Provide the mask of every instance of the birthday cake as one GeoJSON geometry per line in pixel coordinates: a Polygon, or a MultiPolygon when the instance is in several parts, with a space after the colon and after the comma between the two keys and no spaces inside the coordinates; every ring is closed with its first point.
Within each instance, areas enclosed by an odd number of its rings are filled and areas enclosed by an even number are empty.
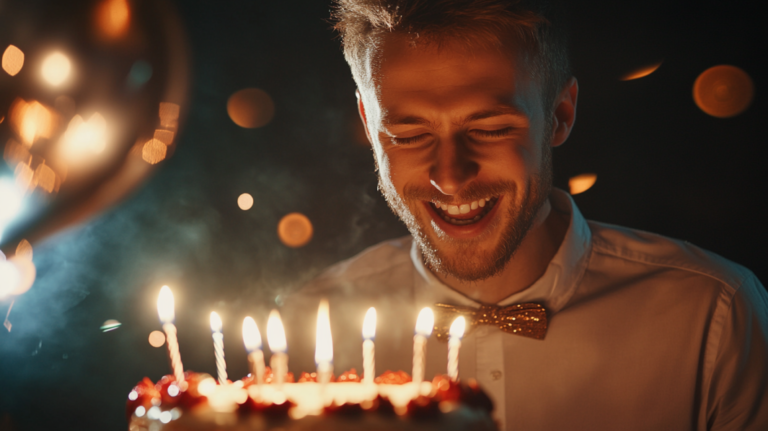
{"type": "Polygon", "coordinates": [[[250,376],[234,383],[219,384],[208,374],[186,372],[183,391],[171,375],[161,378],[156,384],[145,378],[128,394],[127,413],[130,431],[221,430],[351,430],[364,429],[368,431],[385,430],[497,430],[491,417],[492,403],[485,393],[472,380],[467,384],[459,384],[443,376],[436,377],[433,381],[415,384],[405,372],[385,372],[373,384],[361,382],[359,376],[352,370],[325,384],[317,383],[315,375],[304,373],[294,384],[292,376],[288,374],[287,383],[277,384],[271,381],[271,373],[268,367],[263,382],[257,382],[250,376]]]}

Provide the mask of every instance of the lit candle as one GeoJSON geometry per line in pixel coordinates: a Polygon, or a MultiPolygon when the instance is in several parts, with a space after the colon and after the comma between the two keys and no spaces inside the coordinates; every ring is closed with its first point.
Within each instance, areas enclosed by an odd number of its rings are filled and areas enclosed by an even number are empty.
{"type": "Polygon", "coordinates": [[[212,312],[210,316],[210,323],[214,344],[215,357],[218,378],[220,386],[227,383],[227,375],[223,344],[222,323],[221,319],[216,312],[212,312]]]}
{"type": "Polygon", "coordinates": [[[272,353],[270,364],[273,373],[274,383],[281,385],[284,383],[287,372],[288,361],[287,350],[287,346],[284,328],[278,310],[272,310],[269,316],[267,326],[267,334],[268,344],[272,353]]]}
{"type": "Polygon", "coordinates": [[[363,343],[363,382],[370,384],[374,383],[375,373],[375,348],[374,341],[376,329],[377,317],[375,308],[372,307],[368,309],[364,319],[362,334],[364,340],[363,343]]]}
{"type": "Polygon", "coordinates": [[[183,367],[180,357],[179,348],[176,333],[176,328],[173,322],[175,318],[174,299],[172,292],[168,286],[163,286],[158,296],[157,305],[159,317],[166,335],[169,356],[172,368],[176,381],[181,389],[186,388],[183,367]]]}
{"type": "Polygon", "coordinates": [[[461,345],[461,340],[464,334],[466,325],[466,319],[462,316],[458,316],[451,325],[449,332],[448,353],[448,359],[447,374],[452,381],[458,381],[458,376],[459,352],[461,345]]]}
{"type": "Polygon", "coordinates": [[[426,343],[432,332],[434,324],[434,316],[433,312],[430,308],[426,307],[419,313],[416,324],[414,339],[414,346],[412,380],[418,387],[424,379],[426,362],[426,343]]]}
{"type": "Polygon", "coordinates": [[[261,335],[255,322],[251,317],[246,317],[243,322],[243,338],[246,350],[248,351],[248,359],[252,375],[253,375],[257,383],[260,384],[263,382],[265,366],[261,335]]]}
{"type": "Polygon", "coordinates": [[[317,379],[319,383],[326,384],[330,381],[333,369],[333,347],[332,338],[329,315],[329,305],[327,300],[323,299],[319,305],[317,318],[316,335],[316,343],[315,360],[317,367],[317,379]]]}

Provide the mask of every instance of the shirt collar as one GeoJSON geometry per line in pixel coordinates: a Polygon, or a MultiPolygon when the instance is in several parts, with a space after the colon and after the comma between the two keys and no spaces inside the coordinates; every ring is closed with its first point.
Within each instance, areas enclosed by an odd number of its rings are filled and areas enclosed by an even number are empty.
{"type": "MultiPolygon", "coordinates": [[[[591,232],[587,223],[569,194],[559,189],[554,188],[550,196],[550,201],[553,209],[570,215],[570,223],[563,241],[544,274],[528,288],[503,299],[498,305],[507,305],[515,303],[534,302],[542,304],[552,314],[563,308],[572,295],[587,266],[588,252],[591,246],[591,232]]],[[[414,292],[417,303],[430,304],[436,302],[446,302],[456,305],[479,306],[479,303],[443,284],[424,264],[417,244],[414,240],[411,249],[411,258],[416,270],[416,280],[414,292]]]]}

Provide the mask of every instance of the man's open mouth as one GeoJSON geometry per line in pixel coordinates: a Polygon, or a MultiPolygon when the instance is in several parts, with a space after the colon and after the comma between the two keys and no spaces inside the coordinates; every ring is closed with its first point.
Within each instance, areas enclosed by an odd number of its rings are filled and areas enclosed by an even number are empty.
{"type": "Polygon", "coordinates": [[[490,212],[498,201],[499,197],[497,196],[477,200],[470,202],[454,204],[449,204],[437,202],[430,202],[429,204],[438,216],[450,224],[462,226],[477,223],[490,212]]]}

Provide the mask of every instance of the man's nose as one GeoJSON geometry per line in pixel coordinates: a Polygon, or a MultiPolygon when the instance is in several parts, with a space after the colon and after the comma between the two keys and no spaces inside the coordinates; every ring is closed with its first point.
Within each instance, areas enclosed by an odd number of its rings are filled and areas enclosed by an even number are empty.
{"type": "Polygon", "coordinates": [[[430,171],[430,183],[443,194],[448,195],[455,195],[476,178],[479,171],[479,165],[473,158],[469,149],[464,145],[456,140],[440,142],[436,147],[433,161],[430,171]]]}

